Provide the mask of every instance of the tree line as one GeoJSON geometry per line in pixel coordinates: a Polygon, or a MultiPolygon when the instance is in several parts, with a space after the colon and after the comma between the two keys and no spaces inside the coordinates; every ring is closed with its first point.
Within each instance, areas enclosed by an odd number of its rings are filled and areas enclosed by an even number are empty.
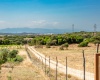
{"type": "Polygon", "coordinates": [[[0,45],[23,45],[27,44],[32,45],[46,45],[47,47],[52,46],[60,46],[58,45],[66,46],[64,45],[68,46],[70,44],[80,44],[78,45],[83,47],[88,46],[88,43],[91,42],[95,44],[98,43],[100,43],[100,32],[98,32],[94,37],[92,32],[76,32],[74,33],[59,34],[45,35],[12,35],[6,36],[8,35],[4,36],[1,36],[0,39],[0,45]]]}
{"type": "Polygon", "coordinates": [[[28,43],[31,45],[39,45],[54,46],[60,46],[58,45],[66,46],[64,45],[68,46],[68,44],[80,44],[77,46],[82,47],[88,46],[88,42],[89,44],[90,42],[95,44],[100,43],[100,35],[93,36],[91,33],[83,33],[85,34],[81,33],[71,33],[69,34],[65,34],[51,35],[44,35],[36,36],[28,43]]]}

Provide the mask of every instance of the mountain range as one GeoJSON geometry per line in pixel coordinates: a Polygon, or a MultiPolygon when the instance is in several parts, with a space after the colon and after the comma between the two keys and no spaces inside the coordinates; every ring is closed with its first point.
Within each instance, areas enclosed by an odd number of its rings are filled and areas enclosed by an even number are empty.
{"type": "Polygon", "coordinates": [[[0,29],[0,33],[33,33],[46,34],[48,33],[59,34],[70,32],[71,32],[71,30],[65,29],[50,29],[36,28],[28,28],[24,27],[26,28],[10,28],[0,29]]]}

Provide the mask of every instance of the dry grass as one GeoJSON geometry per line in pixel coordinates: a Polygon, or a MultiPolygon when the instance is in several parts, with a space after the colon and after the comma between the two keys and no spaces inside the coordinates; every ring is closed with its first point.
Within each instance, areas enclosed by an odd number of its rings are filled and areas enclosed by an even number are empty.
{"type": "Polygon", "coordinates": [[[12,70],[12,68],[8,68],[2,67],[1,70],[0,76],[0,80],[49,80],[49,78],[45,76],[45,75],[42,70],[39,69],[35,66],[34,66],[28,57],[26,51],[24,49],[20,49],[19,51],[19,55],[23,56],[24,57],[24,61],[21,63],[17,65],[16,64],[12,70]]]}
{"type": "Polygon", "coordinates": [[[16,67],[13,71],[11,77],[12,75],[12,80],[46,80],[44,76],[40,73],[40,69],[39,71],[36,67],[18,67],[20,68],[16,67]]]}
{"type": "MultiPolygon", "coordinates": [[[[83,63],[82,59],[83,61],[82,54],[82,50],[84,50],[86,59],[86,71],[93,72],[94,70],[94,55],[96,52],[96,46],[93,45],[95,44],[89,44],[89,47],[77,47],[77,44],[73,44],[75,45],[70,45],[68,48],[68,50],[59,50],[59,47],[55,46],[53,46],[50,48],[46,48],[45,46],[42,48],[37,48],[35,49],[42,53],[46,55],[46,56],[50,56],[52,58],[50,59],[56,60],[56,55],[58,58],[60,63],[64,64],[65,66],[65,59],[67,56],[68,60],[68,65],[69,67],[81,70],[83,69],[83,65],[82,61],[83,63]]],[[[24,47],[17,46],[16,48],[16,46],[12,46],[12,47],[7,46],[4,48],[14,49],[18,49],[19,51],[19,55],[23,56],[25,58],[23,62],[21,64],[17,65],[14,66],[13,71],[10,67],[9,69],[7,68],[2,68],[1,71],[0,76],[0,80],[48,80],[50,79],[46,76],[45,76],[44,72],[40,69],[33,65],[32,64],[32,63],[28,57],[25,50],[24,51],[24,47]]],[[[65,75],[64,74],[60,74],[59,72],[58,77],[59,75],[59,80],[63,80],[65,79],[65,75]]],[[[55,72],[53,69],[51,72],[51,76],[54,76],[49,80],[54,80],[55,78],[55,72]]],[[[68,75],[68,77],[69,79],[67,80],[80,80],[70,75],[68,75]]]]}
{"type": "Polygon", "coordinates": [[[8,78],[12,77],[11,78],[11,80],[47,80],[49,79],[45,79],[45,77],[40,73],[40,69],[39,71],[36,67],[26,67],[20,66],[21,67],[16,66],[18,67],[14,67],[13,71],[12,69],[7,69],[9,68],[2,69],[1,73],[2,71],[0,80],[10,80],[8,78]]]}
{"type": "Polygon", "coordinates": [[[42,48],[36,48],[36,50],[42,53],[47,56],[50,56],[52,58],[50,59],[56,60],[56,56],[57,56],[59,60],[58,61],[63,64],[65,65],[65,59],[67,56],[68,62],[68,67],[69,67],[81,70],[83,69],[83,59],[82,55],[83,57],[82,50],[84,50],[86,61],[86,71],[93,72],[94,72],[94,55],[96,52],[96,46],[93,44],[89,44],[89,47],[78,47],[77,48],[78,44],[73,44],[75,45],[70,45],[68,48],[68,50],[59,50],[59,47],[55,46],[53,46],[50,48],[46,48],[45,46],[42,48]]]}
{"type": "MultiPolygon", "coordinates": [[[[56,76],[56,71],[52,69],[49,70],[49,67],[47,65],[46,68],[45,67],[45,63],[44,65],[40,60],[36,58],[34,54],[29,51],[28,51],[31,56],[31,59],[33,62],[35,64],[45,72],[45,69],[46,69],[46,74],[50,79],[51,80],[55,80],[56,76]]],[[[59,73],[59,70],[57,73],[57,80],[66,80],[66,75],[62,73],[59,73]]],[[[81,80],[71,75],[68,75],[68,80],[81,80]]]]}

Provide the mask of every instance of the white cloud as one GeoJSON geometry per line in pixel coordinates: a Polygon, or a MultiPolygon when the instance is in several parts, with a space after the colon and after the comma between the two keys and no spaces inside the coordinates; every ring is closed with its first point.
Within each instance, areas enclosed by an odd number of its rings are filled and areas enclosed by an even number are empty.
{"type": "Polygon", "coordinates": [[[39,21],[34,20],[33,22],[32,20],[32,24],[36,26],[36,25],[39,26],[44,26],[48,25],[55,26],[59,24],[59,22],[55,21],[56,22],[52,22],[44,20],[37,20],[39,21]]]}
{"type": "Polygon", "coordinates": [[[54,21],[40,20],[35,20],[29,21],[31,20],[21,21],[6,21],[0,20],[0,29],[3,28],[9,28],[20,27],[24,27],[37,28],[52,28],[60,26],[58,25],[59,23],[60,22],[54,21]]]}
{"type": "Polygon", "coordinates": [[[3,24],[7,22],[4,21],[0,20],[0,24],[3,24]]]}
{"type": "Polygon", "coordinates": [[[52,24],[54,25],[58,25],[60,23],[58,22],[53,22],[52,24]]]}
{"type": "Polygon", "coordinates": [[[35,21],[36,20],[32,21],[32,24],[35,25],[43,25],[47,24],[47,21],[45,20],[41,20],[35,21]]]}
{"type": "Polygon", "coordinates": [[[0,21],[0,29],[5,28],[8,26],[8,22],[1,20],[0,21]]]}

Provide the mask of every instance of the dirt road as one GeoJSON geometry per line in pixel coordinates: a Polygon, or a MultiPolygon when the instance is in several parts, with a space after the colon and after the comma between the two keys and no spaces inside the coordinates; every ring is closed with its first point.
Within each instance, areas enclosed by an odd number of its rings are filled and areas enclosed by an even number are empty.
{"type": "MultiPolygon", "coordinates": [[[[68,72],[67,73],[77,77],[81,79],[83,79],[84,75],[83,77],[83,71],[75,69],[68,67],[67,68],[68,72]]],[[[44,64],[45,62],[45,55],[44,55],[41,53],[37,51],[32,47],[28,47],[29,50],[39,59],[41,60],[39,61],[43,61],[44,64]]],[[[62,73],[66,74],[66,66],[62,65],[63,64],[58,63],[58,71],[62,73]]],[[[94,74],[89,72],[86,72],[86,78],[85,76],[86,80],[94,80],[94,74]]],[[[52,60],[50,60],[50,68],[55,69],[56,69],[56,62],[52,60]]],[[[46,58],[47,62],[46,60],[46,65],[49,66],[49,58],[46,58]]]]}

